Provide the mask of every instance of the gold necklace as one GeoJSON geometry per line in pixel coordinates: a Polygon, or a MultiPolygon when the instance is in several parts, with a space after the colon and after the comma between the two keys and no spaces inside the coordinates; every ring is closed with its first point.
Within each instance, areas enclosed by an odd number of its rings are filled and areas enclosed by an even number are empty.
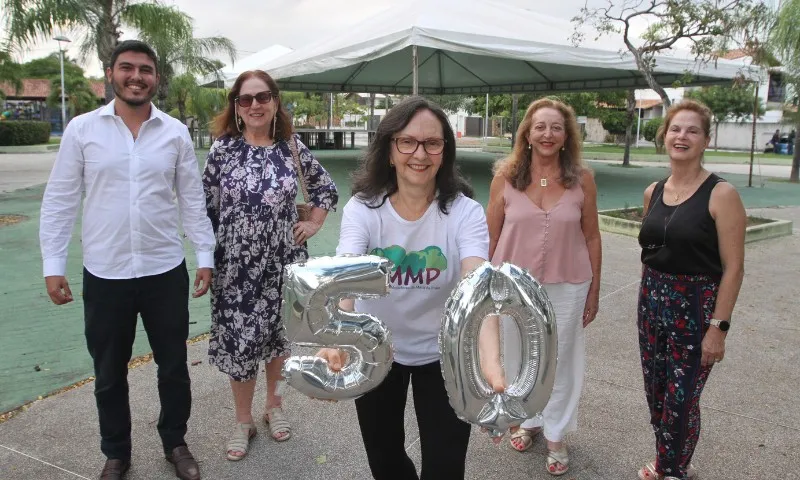
{"type": "Polygon", "coordinates": [[[690,187],[694,185],[698,178],[702,175],[703,171],[702,169],[699,174],[689,183],[681,191],[677,191],[677,187],[676,189],[676,193],[675,191],[674,196],[673,202],[675,203],[679,201],[683,194],[688,191],[690,187]]]}

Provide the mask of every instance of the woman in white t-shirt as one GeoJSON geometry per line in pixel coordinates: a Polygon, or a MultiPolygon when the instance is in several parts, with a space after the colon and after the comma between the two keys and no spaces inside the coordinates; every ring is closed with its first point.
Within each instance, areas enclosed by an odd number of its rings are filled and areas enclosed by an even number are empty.
{"type": "MultiPolygon", "coordinates": [[[[353,196],[344,208],[337,254],[374,254],[388,258],[394,265],[390,279],[390,295],[378,299],[341,301],[341,308],[374,314],[391,329],[394,363],[386,379],[376,388],[355,401],[362,437],[374,479],[419,479],[414,464],[405,451],[404,415],[409,381],[412,385],[415,411],[420,433],[423,479],[463,479],[471,425],[458,419],[449,403],[440,366],[437,340],[446,301],[460,279],[488,258],[488,231],[484,211],[480,204],[471,199],[472,189],[455,166],[456,148],[454,135],[445,113],[437,106],[420,97],[411,97],[394,106],[382,121],[360,167],[354,176],[353,196]]],[[[324,349],[319,353],[335,371],[344,365],[344,352],[336,349],[324,349]]]]}

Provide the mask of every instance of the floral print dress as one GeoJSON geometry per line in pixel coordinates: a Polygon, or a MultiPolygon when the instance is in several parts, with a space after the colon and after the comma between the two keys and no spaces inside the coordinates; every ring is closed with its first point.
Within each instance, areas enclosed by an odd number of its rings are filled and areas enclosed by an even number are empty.
{"type": "MultiPolygon", "coordinates": [[[[261,361],[289,354],[289,345],[280,327],[282,276],[284,266],[309,258],[306,247],[294,244],[292,228],[298,220],[295,202],[299,187],[293,158],[287,141],[280,141],[269,147],[250,146],[241,136],[233,137],[225,135],[215,141],[208,155],[203,177],[208,213],[215,231],[217,242],[214,256],[215,270],[211,288],[211,334],[209,342],[209,362],[236,380],[245,381],[256,377],[261,361]]],[[[329,174],[295,134],[310,201],[314,206],[327,210],[335,209],[338,199],[336,187],[329,174]]]]}

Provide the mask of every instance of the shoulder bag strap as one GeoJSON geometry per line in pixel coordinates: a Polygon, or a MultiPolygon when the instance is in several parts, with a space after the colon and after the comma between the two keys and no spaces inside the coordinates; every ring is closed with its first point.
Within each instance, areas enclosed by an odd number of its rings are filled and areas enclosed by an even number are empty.
{"type": "Polygon", "coordinates": [[[299,184],[301,188],[303,194],[304,202],[309,204],[309,195],[307,189],[305,178],[303,174],[301,162],[297,144],[296,136],[292,135],[292,138],[287,142],[289,146],[293,159],[299,184]]]}

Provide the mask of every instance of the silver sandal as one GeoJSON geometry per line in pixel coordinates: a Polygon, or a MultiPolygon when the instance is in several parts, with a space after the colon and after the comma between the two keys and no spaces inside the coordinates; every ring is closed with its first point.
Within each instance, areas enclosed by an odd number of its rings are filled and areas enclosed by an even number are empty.
{"type": "Polygon", "coordinates": [[[270,430],[271,435],[274,440],[280,442],[288,440],[291,436],[291,426],[286,417],[286,416],[281,407],[275,407],[266,411],[268,412],[264,415],[263,420],[270,430]],[[278,436],[283,433],[285,435],[278,436]]]}
{"type": "Polygon", "coordinates": [[[247,454],[249,447],[250,440],[256,435],[257,429],[253,423],[237,423],[235,427],[234,431],[229,440],[226,447],[227,459],[231,461],[238,461],[244,458],[247,454]],[[240,452],[242,455],[235,455],[231,452],[240,452]]]}

